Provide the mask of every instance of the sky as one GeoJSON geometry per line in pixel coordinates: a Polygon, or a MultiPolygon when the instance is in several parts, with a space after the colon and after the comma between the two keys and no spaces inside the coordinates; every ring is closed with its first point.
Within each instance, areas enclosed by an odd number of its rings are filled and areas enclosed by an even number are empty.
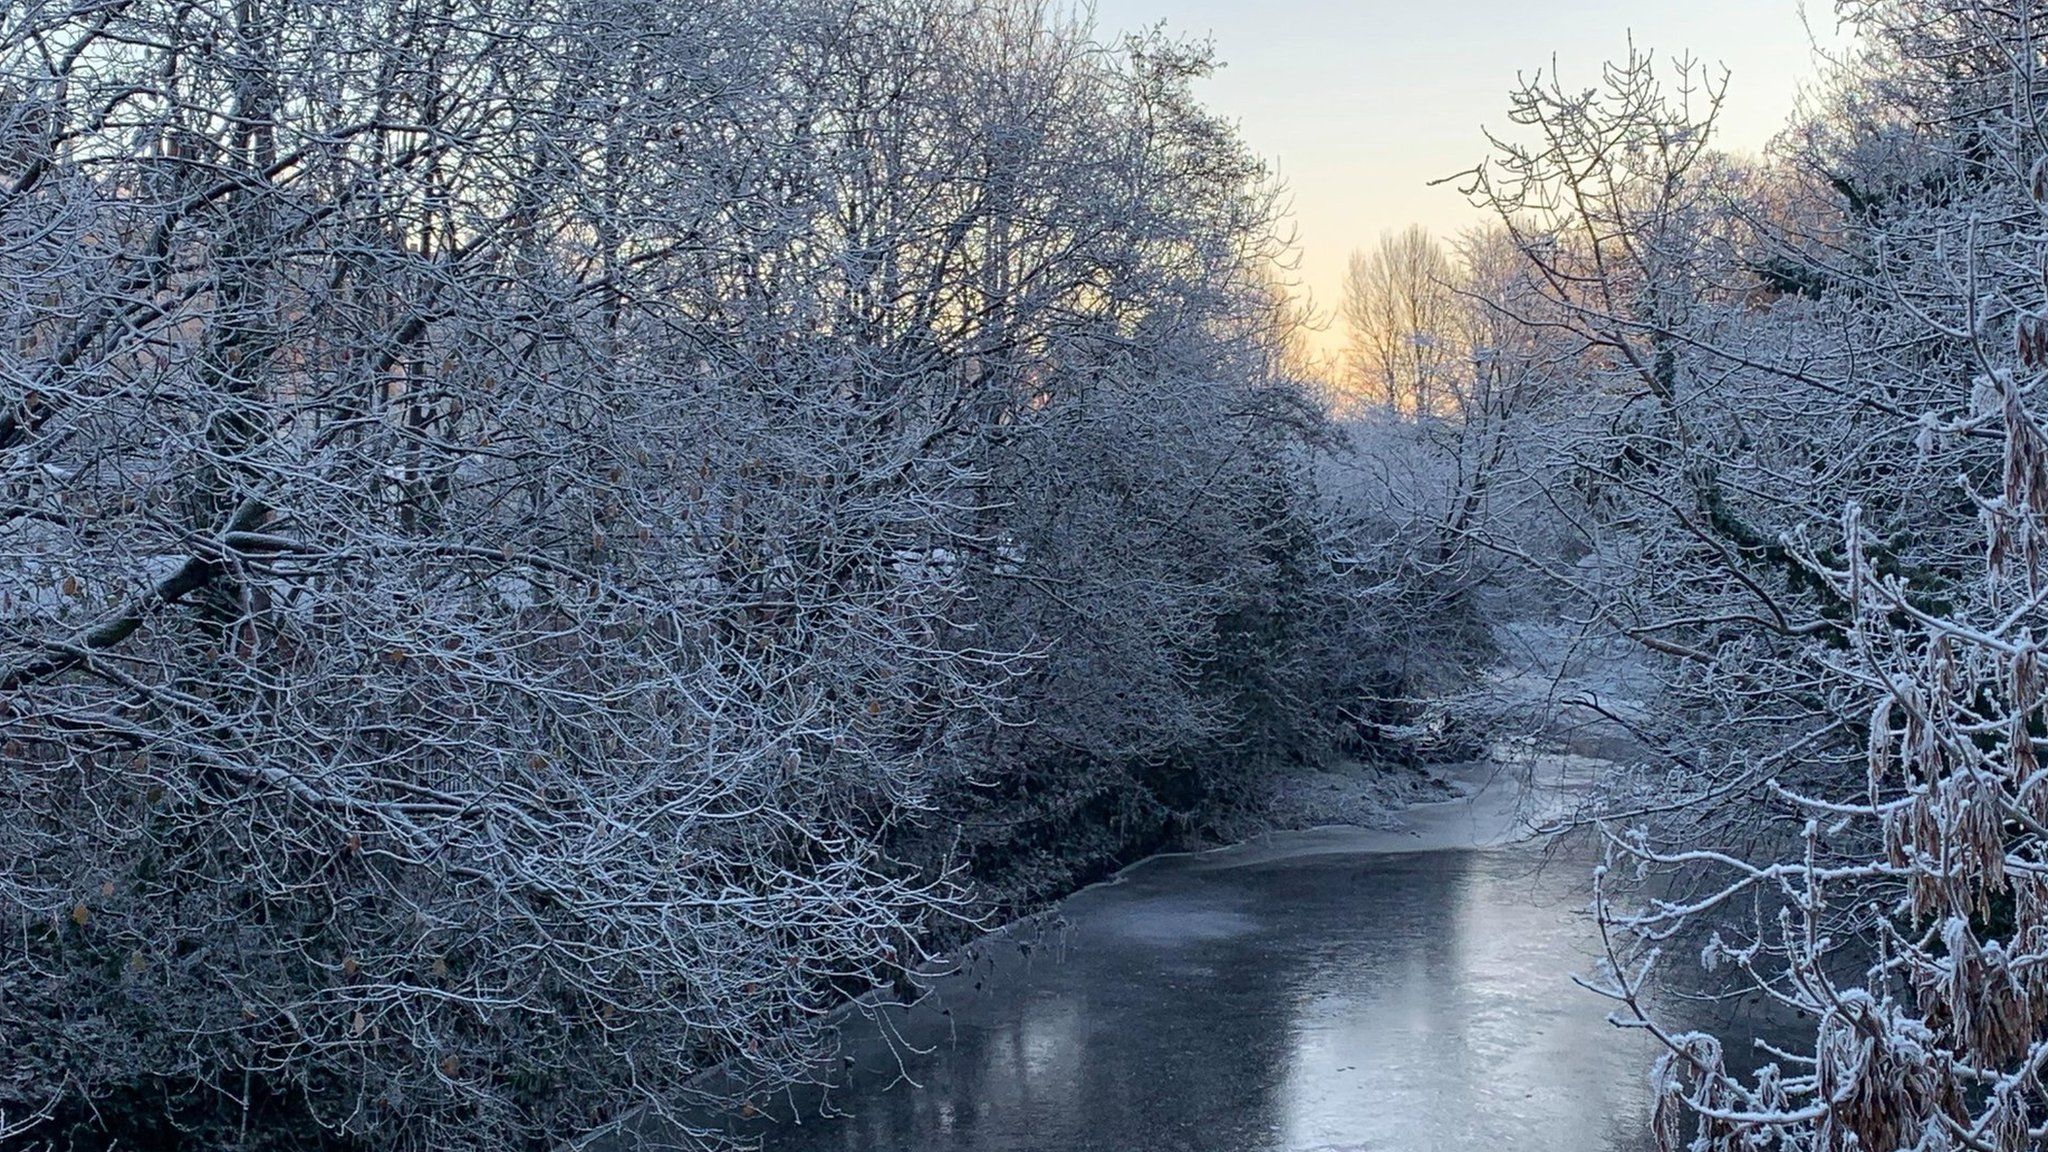
{"type": "MultiPolygon", "coordinates": [[[[1686,52],[1729,69],[1722,142],[1733,150],[1759,152],[1793,109],[1800,85],[1815,76],[1814,42],[1837,43],[1832,0],[1742,0],[1093,0],[1097,29],[1106,35],[1164,22],[1171,33],[1212,40],[1226,67],[1199,89],[1212,108],[1237,122],[1252,148],[1273,163],[1291,192],[1294,227],[1301,251],[1298,278],[1321,310],[1335,306],[1349,252],[1373,244],[1381,231],[1419,223],[1446,237],[1483,219],[1454,188],[1428,182],[1472,167],[1488,153],[1483,128],[1507,129],[1507,95],[1519,73],[1557,66],[1568,84],[1581,87],[1597,82],[1602,60],[1626,56],[1629,40],[1664,57],[1686,52]]],[[[1326,350],[1338,341],[1328,330],[1315,343],[1326,350]]]]}

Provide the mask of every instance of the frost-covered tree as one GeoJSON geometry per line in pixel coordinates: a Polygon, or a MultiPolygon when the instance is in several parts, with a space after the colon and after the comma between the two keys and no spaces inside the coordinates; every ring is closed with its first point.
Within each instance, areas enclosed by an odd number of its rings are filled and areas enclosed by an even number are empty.
{"type": "Polygon", "coordinates": [[[935,927],[970,916],[962,853],[942,827],[894,852],[937,808],[1019,767],[1009,745],[1041,685],[1128,674],[1135,700],[1072,721],[1121,754],[1160,716],[1197,743],[1228,728],[1199,696],[1208,634],[1257,588],[1265,560],[1231,544],[1263,499],[1261,450],[1311,424],[1271,363],[1264,177],[1188,94],[1186,54],[1152,40],[1108,50],[1030,5],[469,0],[348,5],[128,0],[0,10],[0,857],[0,1134],[11,1140],[190,1139],[210,1145],[324,1134],[377,1147],[496,1147],[559,1139],[696,1104],[695,1075],[722,1064],[744,1091],[806,1074],[828,1008],[912,966],[935,927]],[[1129,668],[1087,664],[1080,642],[1105,642],[1129,668]]]}
{"type": "Polygon", "coordinates": [[[1558,428],[1551,445],[1573,483],[1557,489],[1586,557],[1560,577],[1592,612],[1662,660],[1663,696],[1632,716],[1653,767],[1609,798],[1602,910],[1616,942],[1611,967],[1594,983],[1664,1044],[1656,1131],[1665,1148],[2020,1149],[2043,1141],[2039,796],[2042,453],[2043,182],[2037,11],[2020,5],[1877,0],[1842,6],[1865,35],[1864,51],[1762,169],[1715,158],[1688,82],[1664,89],[1643,60],[1612,70],[1597,93],[1531,85],[1517,100],[1518,118],[1538,141],[1511,146],[1475,188],[1499,209],[1548,289],[1543,324],[1564,323],[1585,345],[1581,392],[1591,418],[1558,428]],[[1658,945],[1699,949],[1807,1025],[1812,1041],[1749,1055],[1668,1026],[1649,992],[1658,945]],[[1653,873],[1651,887],[1620,894],[1629,874],[1653,873]]]}
{"type": "MultiPolygon", "coordinates": [[[[1372,607],[1344,622],[1351,659],[1324,671],[1342,690],[1349,725],[1356,734],[1413,730],[1420,710],[1439,711],[1491,657],[1503,614],[1548,610],[1530,602],[1534,584],[1521,572],[1525,563],[1552,567],[1565,561],[1553,523],[1555,471],[1549,433],[1574,406],[1567,395],[1581,368],[1577,348],[1540,320],[1550,305],[1511,231],[1476,229],[1446,246],[1419,229],[1385,237],[1379,250],[1354,262],[1344,318],[1353,340],[1350,385],[1336,396],[1339,444],[1319,457],[1317,487],[1325,505],[1333,553],[1372,607]]],[[[1495,702],[1472,699],[1455,706],[1492,712],[1495,702]]]]}
{"type": "Polygon", "coordinates": [[[1306,577],[1324,559],[1300,445],[1318,434],[1322,419],[1290,363],[1286,307],[1273,282],[1275,201],[1262,167],[1193,96],[1192,84],[1213,66],[1205,49],[1147,41],[1118,99],[1144,135],[1111,141],[1133,178],[1118,217],[1133,222],[1100,282],[1112,298],[1143,302],[1060,326],[1032,366],[989,478],[1007,505],[971,568],[979,608],[999,646],[1044,653],[1014,686],[1007,728],[991,731],[983,754],[996,769],[981,781],[960,780],[945,805],[962,813],[967,850],[1012,901],[1038,899],[1136,849],[1158,846],[1252,803],[1250,778],[1274,757],[1311,754],[1321,741],[1310,719],[1326,689],[1304,666],[1304,650],[1318,641],[1311,618],[1350,596],[1340,582],[1306,577]]]}
{"type": "MultiPolygon", "coordinates": [[[[1842,401],[1863,391],[1856,358],[1869,345],[1842,325],[1867,323],[1867,310],[1777,290],[1770,261],[1789,243],[1771,195],[1774,180],[1712,152],[1711,137],[1721,89],[1687,61],[1664,77],[1649,57],[1635,54],[1584,92],[1540,76],[1515,94],[1516,135],[1498,141],[1500,158],[1474,175],[1474,196],[1494,209],[1527,264],[1523,295],[1499,309],[1555,348],[1560,384],[1540,435],[1523,449],[1549,498],[1548,532],[1559,540],[1547,553],[1504,542],[1566,596],[1585,626],[1625,636],[1670,663],[1663,708],[1627,719],[1685,768],[1649,789],[1708,794],[1783,766],[1799,772],[1818,763],[1797,753],[1762,769],[1750,757],[1810,748],[1801,739],[1830,718],[1809,692],[1803,654],[1826,628],[1821,592],[1785,540],[1832,521],[1873,458],[1883,458],[1897,429],[1842,401]]],[[[1837,748],[1822,773],[1840,770],[1847,752],[1837,748]]]]}

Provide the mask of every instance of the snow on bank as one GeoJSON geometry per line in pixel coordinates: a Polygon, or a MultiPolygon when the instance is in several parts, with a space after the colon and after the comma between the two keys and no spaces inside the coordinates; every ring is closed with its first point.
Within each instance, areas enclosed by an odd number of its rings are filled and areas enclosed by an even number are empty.
{"type": "MultiPolygon", "coordinates": [[[[1486,760],[1442,768],[1429,778],[1438,782],[1423,791],[1451,795],[1390,810],[1380,799],[1382,786],[1372,783],[1369,769],[1349,775],[1358,790],[1350,797],[1323,801],[1334,811],[1350,806],[1370,814],[1370,821],[1339,821],[1258,835],[1238,844],[1194,854],[1201,868],[1235,868],[1319,855],[1358,855],[1493,849],[1536,839],[1569,818],[1587,798],[1599,773],[1612,766],[1608,761],[1567,752],[1537,752],[1526,748],[1502,747],[1486,760]]],[[[1306,788],[1326,787],[1333,772],[1311,777],[1306,788]]]]}
{"type": "Polygon", "coordinates": [[[1442,773],[1419,768],[1377,767],[1347,760],[1289,774],[1268,782],[1263,826],[1256,833],[1302,830],[1333,825],[1391,828],[1399,825],[1396,811],[1458,797],[1464,792],[1442,773]]]}

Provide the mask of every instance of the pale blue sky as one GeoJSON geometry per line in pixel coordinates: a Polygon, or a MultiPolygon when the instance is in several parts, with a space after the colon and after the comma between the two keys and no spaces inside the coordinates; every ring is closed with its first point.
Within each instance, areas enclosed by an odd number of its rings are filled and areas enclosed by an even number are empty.
{"type": "Polygon", "coordinates": [[[1626,54],[1628,38],[1665,56],[1684,51],[1727,66],[1732,76],[1724,121],[1724,144],[1758,151],[1792,110],[1799,84],[1814,73],[1808,26],[1827,43],[1835,40],[1833,0],[1808,0],[1805,20],[1798,0],[1416,0],[1094,0],[1098,27],[1106,33],[1164,22],[1175,32],[1212,38],[1228,66],[1202,90],[1214,108],[1239,121],[1252,146],[1275,163],[1291,188],[1302,251],[1301,277],[1324,308],[1334,303],[1348,251],[1370,244],[1382,229],[1420,222],[1445,235],[1480,219],[1454,190],[1426,182],[1469,167],[1486,153],[1482,126],[1506,127],[1506,94],[1519,70],[1549,69],[1553,53],[1567,81],[1594,82],[1601,61],[1626,54]]]}

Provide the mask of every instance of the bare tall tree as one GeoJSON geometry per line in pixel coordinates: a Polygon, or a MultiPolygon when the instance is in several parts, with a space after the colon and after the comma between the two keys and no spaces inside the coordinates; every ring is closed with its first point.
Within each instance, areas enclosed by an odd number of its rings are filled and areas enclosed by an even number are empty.
{"type": "Polygon", "coordinates": [[[1399,232],[1385,232],[1371,252],[1357,251],[1349,258],[1339,313],[1347,339],[1340,391],[1346,406],[1369,405],[1402,415],[1439,415],[1454,402],[1452,378],[1464,369],[1463,352],[1451,342],[1458,327],[1459,306],[1453,260],[1440,242],[1418,224],[1399,232]]]}

